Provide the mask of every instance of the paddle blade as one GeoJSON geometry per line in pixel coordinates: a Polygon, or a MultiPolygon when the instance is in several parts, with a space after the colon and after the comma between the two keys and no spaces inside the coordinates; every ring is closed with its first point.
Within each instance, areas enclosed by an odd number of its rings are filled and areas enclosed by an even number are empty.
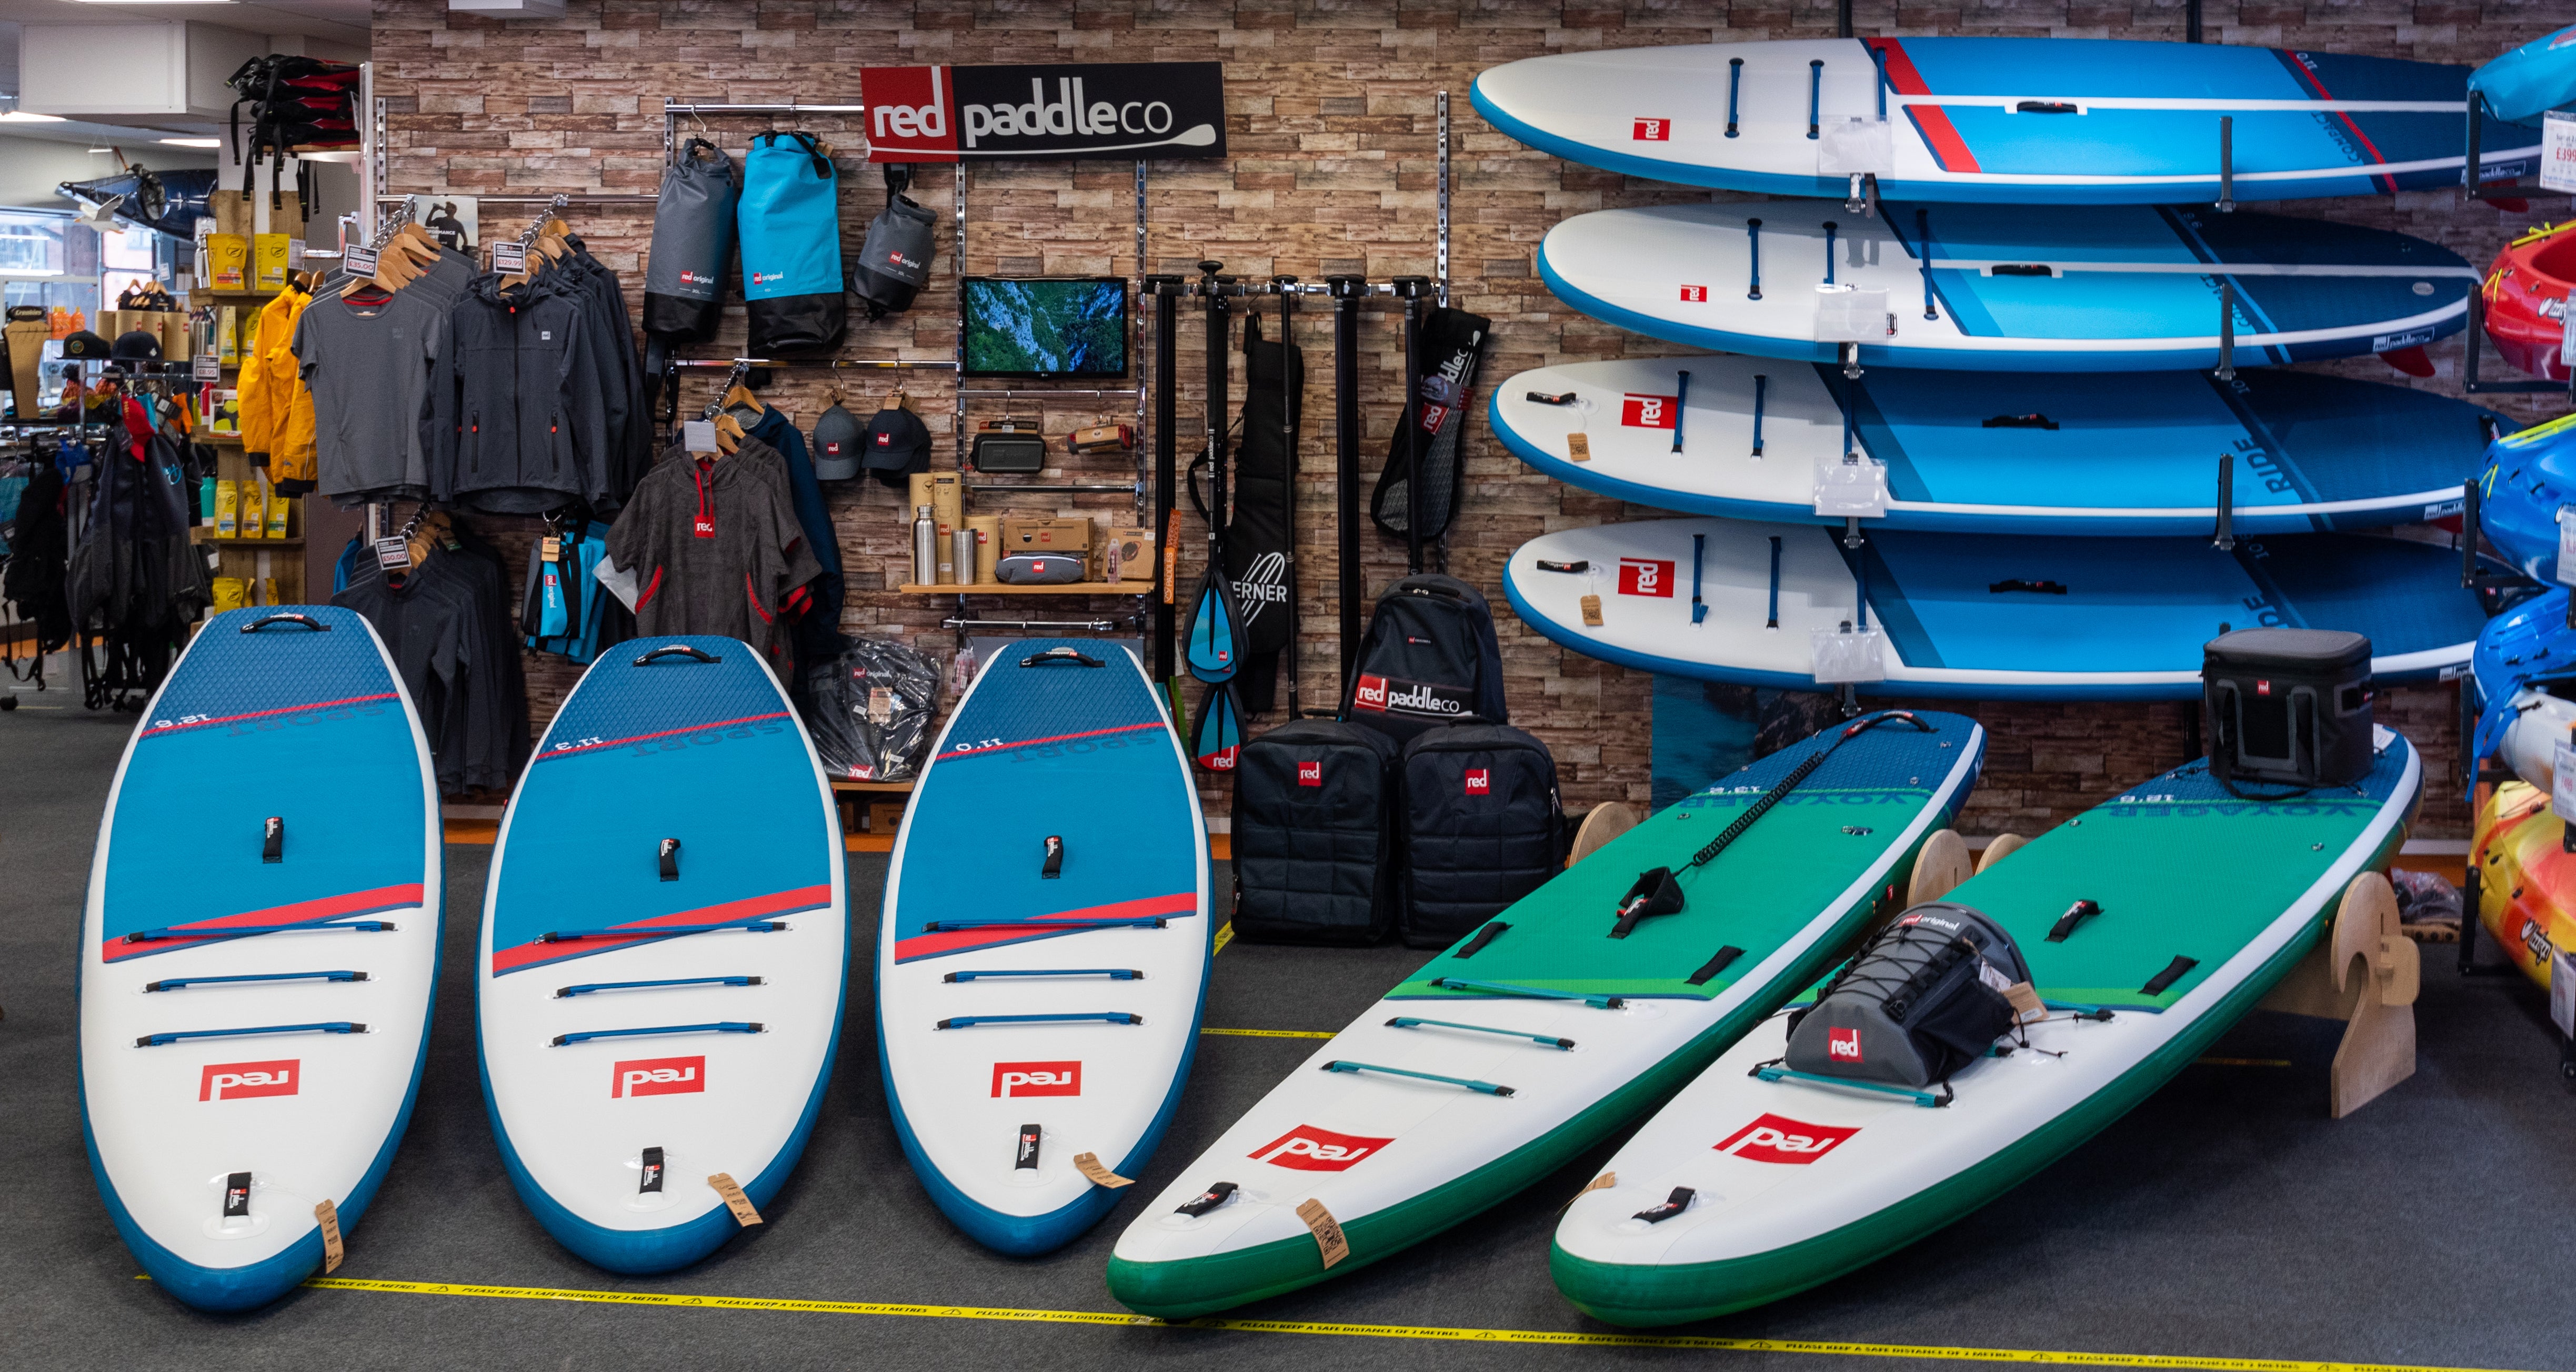
{"type": "Polygon", "coordinates": [[[1200,767],[1210,772],[1230,772],[1236,769],[1242,740],[1241,717],[1230,687],[1215,683],[1204,693],[1190,751],[1200,767]]]}
{"type": "Polygon", "coordinates": [[[1214,559],[1193,600],[1185,643],[1185,664],[1192,677],[1213,684],[1232,680],[1239,668],[1241,654],[1238,639],[1239,616],[1231,583],[1225,576],[1220,559],[1214,559]]]}

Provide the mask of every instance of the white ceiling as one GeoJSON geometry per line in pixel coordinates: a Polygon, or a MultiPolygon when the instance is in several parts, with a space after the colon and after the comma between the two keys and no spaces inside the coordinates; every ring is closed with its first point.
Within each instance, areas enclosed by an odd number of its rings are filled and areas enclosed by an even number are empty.
{"type": "MultiPolygon", "coordinates": [[[[305,36],[365,47],[371,20],[371,0],[259,0],[255,3],[177,4],[90,4],[64,0],[0,0],[0,23],[84,23],[126,22],[139,19],[197,21],[256,33],[305,36]]],[[[13,85],[16,68],[13,50],[6,67],[13,85]]]]}

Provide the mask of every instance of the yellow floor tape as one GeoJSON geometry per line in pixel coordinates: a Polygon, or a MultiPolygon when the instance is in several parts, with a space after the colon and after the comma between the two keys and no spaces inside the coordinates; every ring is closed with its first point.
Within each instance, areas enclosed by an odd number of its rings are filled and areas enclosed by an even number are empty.
{"type": "Polygon", "coordinates": [[[1220,927],[1214,936],[1211,956],[1222,952],[1233,936],[1233,931],[1230,922],[1220,927]]]}
{"type": "Polygon", "coordinates": [[[1332,1031],[1293,1031],[1203,1027],[1199,1032],[1204,1035],[1313,1039],[1328,1039],[1335,1036],[1332,1031]]]}
{"type": "MultiPolygon", "coordinates": [[[[2209,1369],[2215,1372],[2489,1372],[2481,1369],[2233,1357],[2100,1353],[1809,1340],[1494,1329],[1242,1319],[1204,1318],[1169,1324],[1175,1328],[1517,1345],[1777,1352],[1839,1356],[2134,1368],[2209,1369]]],[[[1165,1321],[1128,1313],[718,1296],[316,1277],[303,1284],[319,1289],[484,1298],[799,1313],[819,1313],[1107,1326],[1163,1326],[1165,1321]]]]}

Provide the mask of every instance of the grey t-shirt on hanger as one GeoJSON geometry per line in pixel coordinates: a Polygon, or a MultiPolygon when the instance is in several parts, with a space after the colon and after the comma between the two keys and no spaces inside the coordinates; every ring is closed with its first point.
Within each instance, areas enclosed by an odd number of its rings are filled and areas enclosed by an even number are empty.
{"type": "Polygon", "coordinates": [[[421,433],[430,395],[431,372],[445,345],[446,310],[425,295],[406,289],[377,302],[354,302],[338,296],[316,299],[301,315],[291,345],[313,397],[316,425],[317,490],[345,507],[370,501],[426,498],[430,473],[421,433]]]}

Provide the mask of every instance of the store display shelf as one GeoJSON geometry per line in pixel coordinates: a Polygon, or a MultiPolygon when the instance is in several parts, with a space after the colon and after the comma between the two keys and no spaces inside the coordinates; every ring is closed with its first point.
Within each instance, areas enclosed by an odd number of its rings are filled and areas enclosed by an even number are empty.
{"type": "Polygon", "coordinates": [[[834,779],[829,783],[834,791],[848,793],[887,794],[909,794],[915,789],[915,782],[909,780],[901,781],[873,781],[834,779]]]}
{"type": "Polygon", "coordinates": [[[905,583],[896,588],[900,593],[932,595],[1073,595],[1096,596],[1146,596],[1152,593],[1152,583],[1134,583],[1083,582],[1055,585],[1014,585],[1008,584],[928,585],[905,583]]]}
{"type": "Polygon", "coordinates": [[[306,540],[300,536],[277,538],[260,537],[256,538],[207,535],[194,541],[223,547],[266,548],[302,547],[306,540]]]}

